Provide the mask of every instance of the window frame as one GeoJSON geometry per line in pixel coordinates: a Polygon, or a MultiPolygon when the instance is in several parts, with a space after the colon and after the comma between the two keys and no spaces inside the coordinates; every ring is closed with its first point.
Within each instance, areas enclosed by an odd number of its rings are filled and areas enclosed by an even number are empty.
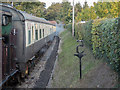
{"type": "Polygon", "coordinates": [[[4,14],[2,16],[2,26],[6,26],[10,23],[12,23],[12,16],[11,16],[4,14]],[[5,20],[5,17],[7,17],[7,23],[5,24],[3,24],[3,16],[5,20]]]}
{"type": "Polygon", "coordinates": [[[45,36],[45,30],[43,28],[43,39],[45,36]]]}
{"type": "Polygon", "coordinates": [[[31,30],[28,30],[28,44],[29,46],[32,42],[31,37],[31,30]]]}
{"type": "Polygon", "coordinates": [[[42,35],[41,30],[43,29],[39,29],[39,39],[43,38],[42,37],[42,36],[41,33],[42,35]]]}
{"type": "Polygon", "coordinates": [[[36,29],[35,32],[35,39],[37,42],[38,38],[38,29],[36,29]]]}

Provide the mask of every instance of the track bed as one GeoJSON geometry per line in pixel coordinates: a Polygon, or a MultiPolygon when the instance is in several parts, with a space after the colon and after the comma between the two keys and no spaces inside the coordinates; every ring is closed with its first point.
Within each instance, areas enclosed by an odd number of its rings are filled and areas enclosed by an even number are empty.
{"type": "Polygon", "coordinates": [[[25,79],[25,82],[21,82],[23,83],[20,85],[15,86],[15,88],[45,88],[47,85],[51,76],[51,75],[54,65],[56,58],[56,57],[58,53],[57,53],[59,45],[59,39],[60,38],[56,37],[55,38],[51,45],[45,53],[40,59],[40,60],[36,65],[28,77],[28,78],[25,79]]]}

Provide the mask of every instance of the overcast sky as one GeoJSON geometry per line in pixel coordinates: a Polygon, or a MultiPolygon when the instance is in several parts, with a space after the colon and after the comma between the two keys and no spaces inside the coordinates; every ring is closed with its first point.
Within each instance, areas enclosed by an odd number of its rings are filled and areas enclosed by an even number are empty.
{"type": "MultiPolygon", "coordinates": [[[[48,8],[53,2],[57,2],[61,3],[63,1],[61,0],[39,0],[39,1],[47,3],[46,4],[46,8],[48,8]]],[[[87,1],[89,6],[93,5],[93,2],[97,2],[99,0],[86,0],[87,1]]],[[[76,2],[74,3],[80,2],[82,6],[84,4],[85,0],[74,0],[76,2]]],[[[70,2],[71,2],[72,5],[73,0],[68,0],[70,2]]]]}

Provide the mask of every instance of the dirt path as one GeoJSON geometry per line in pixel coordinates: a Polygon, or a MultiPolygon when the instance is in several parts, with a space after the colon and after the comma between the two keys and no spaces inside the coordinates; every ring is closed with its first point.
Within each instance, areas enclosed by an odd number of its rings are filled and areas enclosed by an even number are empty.
{"type": "Polygon", "coordinates": [[[88,71],[88,75],[87,73],[82,80],[80,80],[78,85],[75,86],[78,86],[80,88],[113,88],[117,83],[118,78],[117,80],[117,74],[112,70],[111,69],[106,63],[101,63],[99,64],[98,65],[98,66],[94,68],[94,69],[89,72],[88,71]]]}

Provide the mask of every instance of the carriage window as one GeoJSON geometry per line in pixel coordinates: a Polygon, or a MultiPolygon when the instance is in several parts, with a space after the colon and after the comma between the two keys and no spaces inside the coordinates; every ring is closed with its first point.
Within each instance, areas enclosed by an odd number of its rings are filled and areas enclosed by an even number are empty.
{"type": "Polygon", "coordinates": [[[4,26],[8,25],[11,21],[11,17],[9,16],[3,15],[2,18],[2,25],[4,26]]]}
{"type": "Polygon", "coordinates": [[[41,37],[41,28],[39,31],[40,39],[41,37]]]}
{"type": "Polygon", "coordinates": [[[32,25],[32,40],[34,40],[34,27],[32,25]]]}
{"type": "Polygon", "coordinates": [[[38,30],[35,30],[36,38],[37,41],[38,39],[38,30]]]}
{"type": "Polygon", "coordinates": [[[28,44],[32,43],[31,42],[31,31],[29,29],[28,34],[28,44]]]}
{"type": "Polygon", "coordinates": [[[43,38],[44,36],[44,28],[43,30],[43,38]]]}

